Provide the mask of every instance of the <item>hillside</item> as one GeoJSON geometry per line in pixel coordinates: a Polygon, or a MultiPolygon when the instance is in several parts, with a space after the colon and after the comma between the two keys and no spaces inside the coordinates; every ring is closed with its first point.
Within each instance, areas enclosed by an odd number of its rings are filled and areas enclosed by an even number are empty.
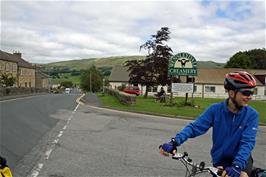
{"type": "MultiPolygon", "coordinates": [[[[122,65],[128,60],[143,59],[146,57],[144,56],[119,56],[115,57],[95,58],[77,60],[73,60],[67,61],[57,62],[46,64],[44,66],[47,70],[48,68],[50,69],[59,67],[65,67],[77,70],[86,69],[90,68],[93,64],[94,65],[98,68],[111,68],[116,65],[122,65]]],[[[225,64],[223,63],[218,63],[211,61],[198,61],[198,67],[201,68],[220,68],[224,67],[225,64]]]]}

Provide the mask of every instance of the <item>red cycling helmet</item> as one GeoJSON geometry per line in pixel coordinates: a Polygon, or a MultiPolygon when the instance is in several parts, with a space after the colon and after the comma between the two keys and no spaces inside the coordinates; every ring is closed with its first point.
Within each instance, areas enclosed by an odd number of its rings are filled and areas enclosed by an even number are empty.
{"type": "Polygon", "coordinates": [[[224,84],[224,88],[228,90],[238,90],[244,88],[252,88],[256,87],[256,81],[254,77],[250,74],[248,72],[242,71],[236,71],[234,72],[233,72],[226,74],[224,84]]]}

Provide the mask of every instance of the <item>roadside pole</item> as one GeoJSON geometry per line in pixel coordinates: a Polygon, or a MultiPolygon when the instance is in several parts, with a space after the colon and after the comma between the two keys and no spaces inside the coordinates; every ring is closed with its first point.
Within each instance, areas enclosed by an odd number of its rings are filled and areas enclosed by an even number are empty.
{"type": "Polygon", "coordinates": [[[90,72],[90,92],[92,92],[92,85],[91,74],[91,70],[90,72]]]}

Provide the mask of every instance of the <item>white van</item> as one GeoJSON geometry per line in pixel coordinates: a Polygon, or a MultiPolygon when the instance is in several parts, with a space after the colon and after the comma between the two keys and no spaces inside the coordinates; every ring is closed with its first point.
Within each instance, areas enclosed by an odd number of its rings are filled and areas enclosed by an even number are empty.
{"type": "Polygon", "coordinates": [[[68,94],[70,93],[71,89],[69,88],[65,88],[65,93],[68,94]]]}

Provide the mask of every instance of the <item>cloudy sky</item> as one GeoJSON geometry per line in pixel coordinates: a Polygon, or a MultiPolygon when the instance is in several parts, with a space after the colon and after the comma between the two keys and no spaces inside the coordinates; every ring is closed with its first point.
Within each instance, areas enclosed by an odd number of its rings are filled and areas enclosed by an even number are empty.
{"type": "Polygon", "coordinates": [[[34,63],[46,63],[74,59],[79,59],[97,57],[136,55],[146,55],[147,51],[143,50],[139,52],[139,46],[146,42],[154,34],[162,27],[169,27],[171,32],[170,39],[167,44],[172,48],[174,54],[181,52],[187,52],[193,55],[197,60],[204,61],[211,60],[217,62],[226,62],[235,52],[265,47],[265,34],[266,30],[265,7],[265,0],[242,1],[228,0],[221,1],[213,0],[153,1],[75,1],[64,0],[50,1],[13,0],[5,1],[1,0],[1,50],[11,53],[15,51],[21,52],[24,59],[34,63]]]}

